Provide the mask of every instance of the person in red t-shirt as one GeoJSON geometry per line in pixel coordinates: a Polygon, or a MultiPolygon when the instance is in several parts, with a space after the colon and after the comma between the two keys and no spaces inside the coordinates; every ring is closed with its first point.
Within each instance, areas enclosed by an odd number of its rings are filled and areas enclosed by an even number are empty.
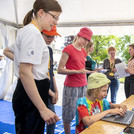
{"type": "Polygon", "coordinates": [[[86,73],[91,73],[91,71],[85,69],[85,59],[87,55],[86,52],[83,47],[87,45],[90,41],[93,33],[92,32],[89,28],[83,27],[85,28],[81,28],[75,39],[75,41],[71,44],[65,47],[62,54],[59,64],[58,69],[58,73],[67,75],[64,84],[63,94],[62,109],[62,113],[64,129],[66,134],[70,134],[70,124],[74,117],[75,117],[76,111],[76,102],[78,98],[85,96],[87,86],[86,73]]]}

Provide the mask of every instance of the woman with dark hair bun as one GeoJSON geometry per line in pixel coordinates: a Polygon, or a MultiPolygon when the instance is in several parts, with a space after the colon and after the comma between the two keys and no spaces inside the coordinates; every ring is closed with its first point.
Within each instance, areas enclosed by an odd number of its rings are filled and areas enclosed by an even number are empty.
{"type": "Polygon", "coordinates": [[[129,52],[131,57],[130,58],[128,61],[128,66],[125,71],[131,75],[127,77],[125,79],[125,85],[124,83],[125,89],[125,94],[127,99],[130,95],[134,94],[134,44],[130,44],[132,45],[129,45],[129,52]]]}

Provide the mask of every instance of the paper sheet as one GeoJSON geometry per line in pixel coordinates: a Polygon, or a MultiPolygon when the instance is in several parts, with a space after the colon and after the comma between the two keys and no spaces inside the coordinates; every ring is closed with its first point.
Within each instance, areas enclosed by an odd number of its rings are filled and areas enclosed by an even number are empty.
{"type": "Polygon", "coordinates": [[[122,62],[121,63],[115,64],[115,69],[116,67],[118,77],[121,78],[125,77],[130,76],[130,74],[125,72],[126,67],[126,63],[122,62]]]}

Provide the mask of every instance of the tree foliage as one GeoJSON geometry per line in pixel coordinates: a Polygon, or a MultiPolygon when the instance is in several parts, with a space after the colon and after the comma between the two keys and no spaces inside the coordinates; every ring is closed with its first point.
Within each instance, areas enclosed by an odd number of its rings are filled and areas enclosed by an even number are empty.
{"type": "Polygon", "coordinates": [[[103,63],[104,59],[108,58],[108,54],[107,51],[110,46],[115,46],[115,47],[117,50],[117,54],[123,61],[127,62],[127,61],[129,58],[130,57],[128,51],[128,46],[130,43],[130,36],[125,35],[125,36],[120,37],[113,35],[103,36],[105,35],[97,35],[99,36],[94,36],[92,37],[92,41],[93,41],[95,45],[94,47],[94,51],[91,55],[93,59],[98,63],[96,64],[100,64],[103,63]]]}
{"type": "MultiPolygon", "coordinates": [[[[92,41],[93,41],[95,45],[94,47],[94,51],[91,55],[93,60],[95,60],[97,64],[99,64],[103,63],[104,59],[108,58],[108,54],[107,51],[110,46],[115,46],[115,47],[117,50],[117,56],[121,58],[124,62],[127,62],[130,57],[129,53],[128,52],[128,46],[130,43],[130,36],[126,35],[121,37],[122,36],[110,35],[105,36],[103,35],[96,35],[92,37],[92,41]]],[[[75,37],[74,35],[69,35],[71,36],[66,36],[65,38],[64,47],[72,43],[75,37]]]]}

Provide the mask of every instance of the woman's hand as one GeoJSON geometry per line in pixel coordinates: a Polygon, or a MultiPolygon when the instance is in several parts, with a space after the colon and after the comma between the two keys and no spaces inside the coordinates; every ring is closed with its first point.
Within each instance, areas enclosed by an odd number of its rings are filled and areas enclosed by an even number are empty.
{"type": "Polygon", "coordinates": [[[98,68],[94,70],[99,71],[103,69],[104,68],[98,68]]]}
{"type": "Polygon", "coordinates": [[[127,67],[125,70],[126,73],[130,73],[130,71],[127,67]]]}
{"type": "Polygon", "coordinates": [[[47,108],[43,109],[45,110],[39,111],[41,116],[45,122],[49,125],[55,123],[60,120],[58,116],[53,112],[49,109],[47,108]]]}
{"type": "Polygon", "coordinates": [[[96,70],[92,71],[88,70],[86,70],[86,74],[90,74],[96,72],[98,71],[96,70]]]}
{"type": "Polygon", "coordinates": [[[58,92],[53,92],[50,88],[49,90],[49,94],[51,97],[51,102],[52,104],[56,104],[58,100],[58,92]]]}
{"type": "Polygon", "coordinates": [[[76,74],[86,74],[86,71],[84,67],[83,69],[77,70],[76,69],[76,74]]]}
{"type": "Polygon", "coordinates": [[[116,68],[113,68],[113,71],[114,73],[117,72],[116,68]]]}
{"type": "Polygon", "coordinates": [[[51,103],[54,104],[56,104],[58,100],[58,94],[59,93],[55,92],[51,99],[51,103]]]}

